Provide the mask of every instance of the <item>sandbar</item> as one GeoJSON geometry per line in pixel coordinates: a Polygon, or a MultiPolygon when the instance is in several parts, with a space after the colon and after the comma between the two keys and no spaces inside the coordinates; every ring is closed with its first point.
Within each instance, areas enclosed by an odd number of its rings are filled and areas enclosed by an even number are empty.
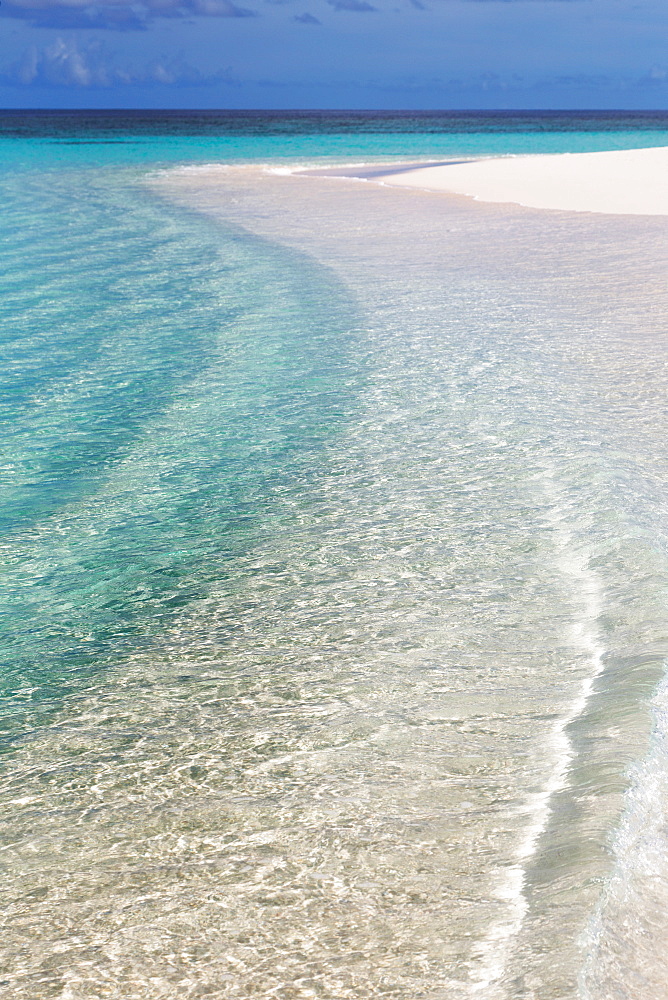
{"type": "Polygon", "coordinates": [[[668,146],[649,148],[597,152],[511,156],[429,165],[402,166],[399,170],[382,173],[377,170],[354,173],[351,169],[347,176],[359,176],[372,183],[468,196],[483,202],[512,203],[532,208],[628,215],[668,215],[668,146]]]}

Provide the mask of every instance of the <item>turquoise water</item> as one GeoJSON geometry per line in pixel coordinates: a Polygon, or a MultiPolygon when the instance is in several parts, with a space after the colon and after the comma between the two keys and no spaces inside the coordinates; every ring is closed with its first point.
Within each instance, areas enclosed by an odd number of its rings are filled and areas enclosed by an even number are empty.
{"type": "Polygon", "coordinates": [[[45,185],[40,178],[11,178],[5,186],[9,238],[13,237],[2,288],[8,444],[2,510],[6,562],[7,629],[4,646],[11,657],[2,682],[27,687],[64,683],[61,670],[77,675],[155,635],[155,625],[204,592],[236,550],[250,545],[273,491],[298,472],[307,476],[311,456],[345,416],[350,392],[342,376],[351,308],[343,291],[309,262],[277,251],[248,235],[223,231],[175,212],[172,218],[129,178],[125,184],[99,175],[78,178],[74,201],[71,175],[45,185]],[[304,340],[315,322],[319,336],[304,340]],[[278,312],[272,299],[280,293],[282,306],[278,312]],[[293,323],[297,312],[305,326],[293,323]]]}
{"type": "Polygon", "coordinates": [[[2,376],[3,380],[2,605],[3,853],[5,865],[0,995],[14,998],[301,997],[624,997],[653,1000],[665,991],[663,834],[667,551],[665,385],[665,220],[582,217],[471,205],[320,179],[270,175],[255,166],[668,145],[667,116],[137,116],[3,116],[2,376]],[[217,174],[189,167],[218,161],[235,167],[217,174]]]}
{"type": "Polygon", "coordinates": [[[337,162],[465,156],[596,151],[666,145],[668,119],[663,112],[631,113],[449,113],[363,113],[161,112],[5,112],[0,115],[0,166],[14,172],[19,167],[45,169],[210,162],[337,162]]]}

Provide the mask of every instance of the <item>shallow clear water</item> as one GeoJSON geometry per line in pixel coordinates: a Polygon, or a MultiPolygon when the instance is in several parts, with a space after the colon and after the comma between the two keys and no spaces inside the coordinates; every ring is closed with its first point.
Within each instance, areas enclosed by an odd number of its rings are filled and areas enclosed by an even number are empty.
{"type": "Polygon", "coordinates": [[[222,171],[107,169],[93,161],[56,169],[6,172],[2,316],[7,415],[3,477],[3,595],[7,616],[2,698],[6,754],[0,796],[4,874],[1,995],[14,998],[303,997],[658,998],[668,989],[663,947],[664,871],[666,586],[665,220],[542,213],[311,177],[277,176],[248,165],[222,171]]]}

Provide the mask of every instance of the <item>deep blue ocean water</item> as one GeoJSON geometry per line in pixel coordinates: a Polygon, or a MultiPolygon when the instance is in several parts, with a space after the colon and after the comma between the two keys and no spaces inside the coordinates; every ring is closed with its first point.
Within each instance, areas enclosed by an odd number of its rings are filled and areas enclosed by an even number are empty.
{"type": "MultiPolygon", "coordinates": [[[[285,204],[254,178],[221,188],[219,213],[200,212],[194,199],[165,198],[152,181],[171,168],[210,163],[285,166],[668,146],[668,113],[420,114],[3,112],[0,116],[2,431],[2,654],[0,690],[6,769],[2,787],[8,894],[1,996],[26,997],[402,997],[482,996],[573,996],[578,975],[583,996],[639,998],[597,936],[589,974],[574,940],[543,966],[552,927],[620,920],[614,878],[606,910],[591,887],[608,883],[620,811],[645,733],[664,709],[647,707],[663,670],[665,535],[660,513],[664,455],[644,417],[656,400],[645,343],[658,335],[656,306],[644,329],[638,274],[657,283],[658,223],[643,230],[597,231],[564,290],[552,291],[546,245],[575,245],[569,227],[533,233],[532,253],[521,257],[521,225],[479,239],[464,215],[442,222],[457,258],[445,285],[419,262],[387,283],[371,250],[374,224],[350,202],[337,234],[336,207],[315,194],[310,207],[335,248],[293,235],[285,204]],[[597,731],[574,727],[606,661],[612,678],[634,675],[597,731]],[[564,849],[564,893],[573,895],[575,917],[542,887],[564,849]],[[605,747],[616,724],[635,749],[606,776],[605,747]],[[577,747],[596,761],[571,802],[565,794],[577,747]],[[512,266],[477,266],[488,242],[515,255],[512,266]],[[563,832],[597,825],[589,854],[563,832]],[[535,732],[557,762],[551,772],[527,735],[535,732]],[[585,811],[585,785],[602,803],[599,822],[585,811]],[[529,978],[510,972],[514,937],[529,978]],[[628,336],[628,370],[609,359],[628,336]],[[431,813],[410,796],[427,781],[431,813]],[[610,304],[625,280],[632,291],[618,310],[610,304]],[[541,848],[548,860],[514,876],[541,848]],[[576,280],[596,260],[590,290],[576,280]],[[557,358],[552,335],[572,345],[557,358]],[[555,816],[564,822],[543,849],[555,816]],[[347,228],[359,222],[359,248],[347,228]]],[[[399,247],[413,240],[407,215],[399,247]]],[[[599,692],[605,712],[615,685],[599,692]]]]}
{"type": "Polygon", "coordinates": [[[445,113],[423,112],[185,112],[7,111],[0,113],[0,163],[14,171],[18,165],[40,169],[165,164],[200,162],[346,161],[394,158],[417,159],[450,156],[502,155],[508,153],[578,152],[664,145],[668,128],[668,112],[455,112],[445,113]]]}

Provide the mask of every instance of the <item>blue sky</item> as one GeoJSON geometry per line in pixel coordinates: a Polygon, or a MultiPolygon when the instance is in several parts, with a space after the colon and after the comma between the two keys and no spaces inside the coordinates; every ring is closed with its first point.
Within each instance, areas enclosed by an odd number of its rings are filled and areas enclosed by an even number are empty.
{"type": "Polygon", "coordinates": [[[0,103],[5,107],[433,108],[668,108],[668,0],[2,0],[0,7],[0,103]]]}

